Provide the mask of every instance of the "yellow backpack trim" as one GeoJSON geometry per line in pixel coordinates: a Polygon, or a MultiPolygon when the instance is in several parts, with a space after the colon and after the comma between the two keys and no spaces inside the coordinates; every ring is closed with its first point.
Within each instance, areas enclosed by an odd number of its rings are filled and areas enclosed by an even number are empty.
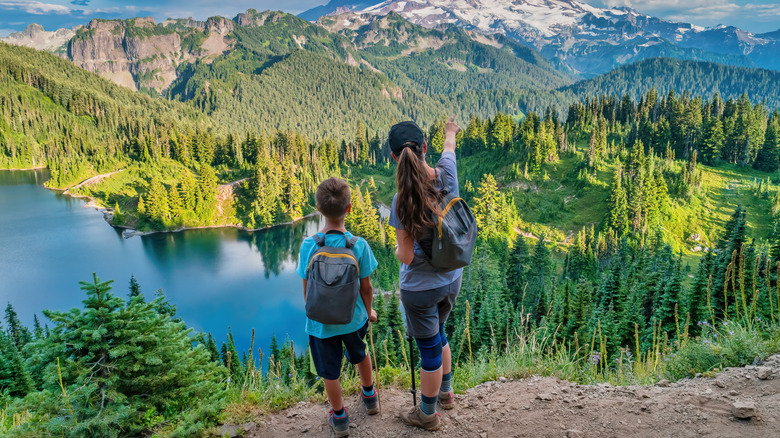
{"type": "MultiPolygon", "coordinates": [[[[351,255],[347,254],[337,254],[325,252],[321,252],[315,255],[318,256],[325,256],[337,258],[350,258],[355,262],[357,270],[358,278],[360,278],[359,264],[355,257],[351,255]]],[[[314,260],[315,256],[313,256],[310,261],[307,267],[307,273],[310,268],[314,260]]]]}
{"type": "Polygon", "coordinates": [[[439,216],[438,227],[438,231],[439,239],[443,238],[442,237],[442,232],[443,218],[456,202],[462,200],[462,198],[453,198],[448,204],[442,212],[441,216],[439,216]]]}

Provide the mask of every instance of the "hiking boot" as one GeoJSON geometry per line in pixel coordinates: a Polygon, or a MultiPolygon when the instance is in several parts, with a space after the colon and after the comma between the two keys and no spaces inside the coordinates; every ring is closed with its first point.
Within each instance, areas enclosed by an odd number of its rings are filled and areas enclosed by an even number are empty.
{"type": "Polygon", "coordinates": [[[373,396],[366,396],[361,390],[361,398],[366,409],[367,414],[372,415],[379,413],[378,398],[378,394],[375,388],[373,396]]]}
{"type": "Polygon", "coordinates": [[[429,415],[423,413],[419,406],[414,406],[407,411],[403,411],[400,415],[402,422],[410,426],[416,427],[427,430],[438,430],[440,427],[440,414],[436,413],[429,415]]]}
{"type": "Polygon", "coordinates": [[[445,410],[449,410],[454,408],[454,396],[452,392],[439,392],[438,399],[438,404],[441,408],[445,410]]]}
{"type": "Polygon", "coordinates": [[[346,407],[344,407],[345,415],[341,418],[336,418],[333,409],[329,413],[329,424],[336,437],[344,437],[349,435],[349,417],[348,412],[346,407]]]}

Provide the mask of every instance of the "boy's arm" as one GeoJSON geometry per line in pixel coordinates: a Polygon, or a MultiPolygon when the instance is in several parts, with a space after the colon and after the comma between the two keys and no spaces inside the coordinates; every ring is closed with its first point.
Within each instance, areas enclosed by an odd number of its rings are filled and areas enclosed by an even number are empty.
{"type": "Polygon", "coordinates": [[[306,298],[307,298],[306,294],[307,288],[307,280],[305,279],[303,279],[303,293],[304,303],[306,302],[306,298]]]}
{"type": "Polygon", "coordinates": [[[369,314],[369,322],[377,322],[377,317],[376,312],[372,309],[373,297],[373,288],[370,281],[370,277],[360,278],[360,294],[366,308],[369,314]]]}

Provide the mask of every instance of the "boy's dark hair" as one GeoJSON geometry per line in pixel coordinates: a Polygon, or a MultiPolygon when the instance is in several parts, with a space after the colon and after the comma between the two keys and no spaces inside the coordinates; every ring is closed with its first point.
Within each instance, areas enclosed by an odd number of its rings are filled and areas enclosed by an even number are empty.
{"type": "Polygon", "coordinates": [[[349,187],[347,183],[339,178],[331,177],[322,182],[317,189],[315,197],[317,208],[325,217],[332,218],[339,218],[345,215],[347,208],[351,201],[351,196],[349,187]]]}

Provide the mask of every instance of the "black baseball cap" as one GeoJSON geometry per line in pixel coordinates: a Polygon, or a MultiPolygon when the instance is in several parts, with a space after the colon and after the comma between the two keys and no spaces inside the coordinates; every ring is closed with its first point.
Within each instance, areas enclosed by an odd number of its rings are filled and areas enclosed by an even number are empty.
{"type": "Polygon", "coordinates": [[[404,144],[408,142],[415,142],[421,147],[425,141],[423,132],[417,124],[413,121],[405,121],[396,124],[391,127],[388,140],[391,152],[398,157],[404,148],[404,144]]]}

